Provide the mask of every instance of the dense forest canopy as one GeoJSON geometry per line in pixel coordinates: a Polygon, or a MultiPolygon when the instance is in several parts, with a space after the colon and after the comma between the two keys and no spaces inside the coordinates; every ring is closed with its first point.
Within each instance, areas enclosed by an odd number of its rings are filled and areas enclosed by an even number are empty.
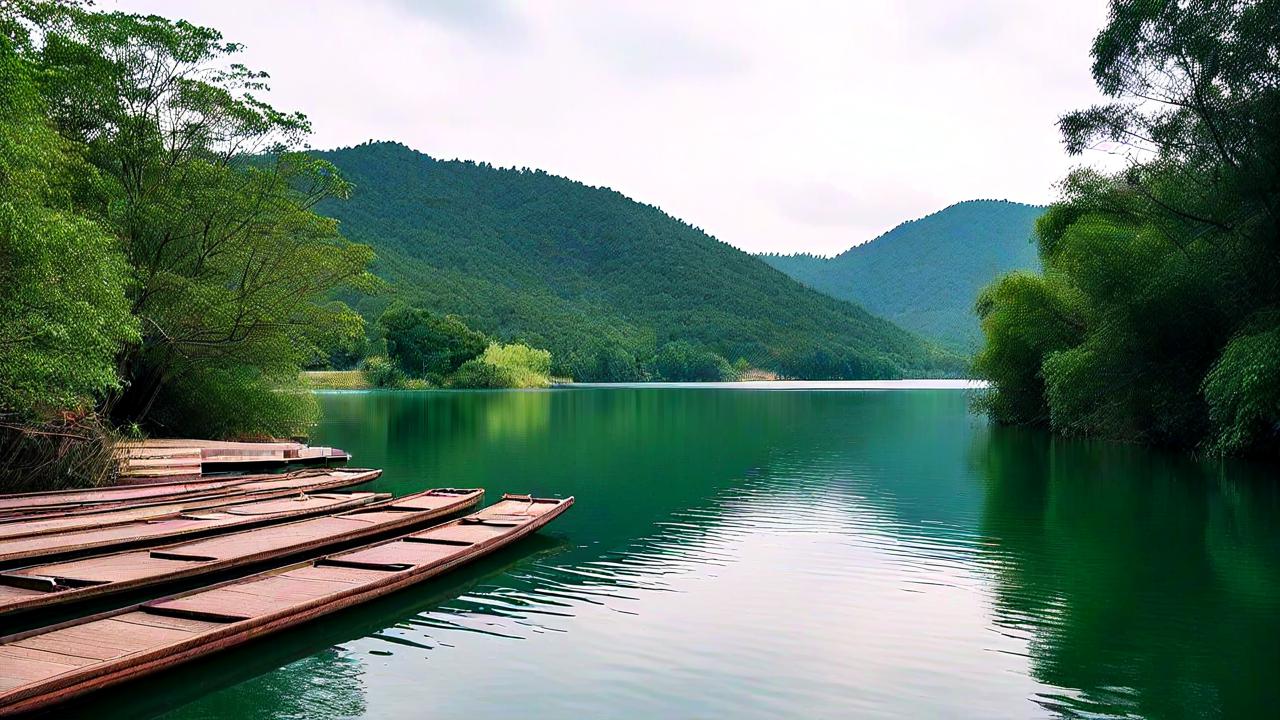
{"type": "Polygon", "coordinates": [[[377,250],[375,269],[395,290],[360,302],[365,317],[375,318],[396,299],[441,314],[456,314],[468,325],[492,337],[552,351],[554,373],[579,380],[618,381],[661,378],[656,361],[663,346],[679,341],[721,357],[724,367],[743,358],[751,366],[795,377],[830,378],[874,378],[961,371],[957,359],[853,305],[804,288],[758,260],[658,210],[607,189],[591,187],[540,171],[501,169],[482,163],[437,160],[395,143],[376,142],[320,154],[357,187],[347,202],[323,201],[316,209],[341,221],[344,234],[377,250]]]}
{"type": "Polygon", "coordinates": [[[972,300],[983,286],[1007,272],[1040,268],[1033,238],[1035,221],[1046,208],[999,200],[976,200],[959,203],[920,219],[908,221],[869,242],[857,245],[832,258],[803,254],[786,255],[772,254],[760,255],[764,261],[803,284],[837,298],[854,302],[902,327],[965,354],[972,353],[980,343],[981,333],[972,300]]]}
{"type": "Polygon", "coordinates": [[[1062,181],[1062,197],[1036,225],[1043,273],[1015,273],[986,288],[976,304],[986,339],[975,368],[996,387],[983,403],[999,421],[1049,426],[1058,432],[1200,448],[1216,452],[1274,454],[1280,449],[1280,3],[1275,0],[1232,1],[1112,0],[1109,22],[1093,42],[1093,75],[1110,102],[1064,115],[1060,124],[1068,151],[1077,154],[1096,146],[1127,157],[1127,168],[1112,174],[1081,168],[1062,181]]]}

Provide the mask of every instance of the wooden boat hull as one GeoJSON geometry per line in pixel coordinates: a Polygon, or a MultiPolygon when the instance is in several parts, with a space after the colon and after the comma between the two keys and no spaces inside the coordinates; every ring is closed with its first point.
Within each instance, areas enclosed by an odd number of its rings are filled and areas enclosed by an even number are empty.
{"type": "Polygon", "coordinates": [[[566,510],[574,501],[506,497],[498,504],[467,517],[429,529],[284,568],[45,628],[0,638],[0,715],[10,715],[37,709],[156,672],[337,611],[426,580],[499,549],[543,527],[566,510]],[[284,594],[284,600],[272,599],[271,593],[284,594]]]}
{"type": "MultiPolygon", "coordinates": [[[[63,503],[24,507],[0,513],[0,525],[52,516],[61,517],[112,512],[117,510],[148,507],[180,502],[255,494],[270,489],[271,485],[294,480],[302,480],[333,475],[331,470],[311,468],[284,473],[229,475],[197,482],[162,483],[150,486],[116,486],[95,492],[133,489],[151,491],[140,495],[108,497],[84,501],[72,500],[63,503]]],[[[343,469],[347,472],[368,472],[362,469],[343,469]]],[[[299,483],[297,487],[305,487],[307,483],[299,483]]]]}
{"type": "Polygon", "coordinates": [[[346,494],[326,493],[301,494],[295,497],[280,497],[243,501],[189,513],[182,513],[154,519],[0,540],[0,568],[127,549],[153,546],[184,539],[201,537],[349,510],[385,497],[374,493],[363,492],[346,494]]]}
{"type": "Polygon", "coordinates": [[[261,478],[240,486],[233,494],[188,498],[170,502],[110,509],[104,508],[89,512],[70,512],[4,521],[0,521],[0,543],[9,539],[66,532],[77,529],[102,527],[146,520],[157,520],[183,513],[263,500],[301,493],[327,492],[368,482],[380,476],[380,470],[346,470],[342,471],[317,473],[312,471],[274,476],[254,476],[261,478]]]}
{"type": "Polygon", "coordinates": [[[317,553],[333,547],[421,527],[449,515],[471,509],[483,499],[483,490],[436,489],[374,503],[344,513],[290,522],[166,546],[20,568],[0,574],[0,617],[116,595],[273,561],[317,553]]]}
{"type": "Polygon", "coordinates": [[[43,513],[59,513],[75,509],[149,502],[212,492],[236,486],[263,476],[225,477],[187,480],[141,485],[117,485],[108,487],[5,495],[0,495],[0,518],[20,517],[43,513]]]}

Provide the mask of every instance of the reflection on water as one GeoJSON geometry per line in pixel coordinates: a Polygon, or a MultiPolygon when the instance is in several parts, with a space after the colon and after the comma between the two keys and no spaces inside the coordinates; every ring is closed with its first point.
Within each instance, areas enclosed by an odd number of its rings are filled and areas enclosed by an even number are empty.
{"type": "Polygon", "coordinates": [[[146,703],[121,691],[104,704],[121,717],[147,716],[176,705],[167,717],[648,717],[1249,717],[1270,715],[1280,697],[1280,496],[1260,468],[1210,467],[1127,448],[1050,442],[1039,435],[992,429],[968,414],[963,391],[845,392],[756,392],[676,388],[513,392],[351,393],[323,395],[327,419],[316,440],[351,450],[360,464],[387,468],[375,487],[402,492],[439,484],[578,497],[578,504],[534,540],[444,578],[152,681],[146,703]]]}
{"type": "Polygon", "coordinates": [[[1052,446],[1040,435],[1000,430],[984,444],[978,458],[988,483],[982,529],[995,579],[995,623],[1029,643],[1031,674],[1051,688],[1040,693],[1037,701],[1063,715],[1131,713],[1143,717],[1262,717],[1272,715],[1280,696],[1280,498],[1274,479],[1239,468],[1207,467],[1126,447],[1080,444],[1052,446]]]}

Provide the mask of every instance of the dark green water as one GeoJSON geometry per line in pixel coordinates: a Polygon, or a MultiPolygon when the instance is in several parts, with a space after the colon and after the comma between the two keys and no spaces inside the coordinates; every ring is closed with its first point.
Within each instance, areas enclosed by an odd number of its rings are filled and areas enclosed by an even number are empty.
{"type": "Polygon", "coordinates": [[[577,506],[535,539],[451,576],[146,683],[146,689],[106,695],[96,708],[126,718],[168,711],[167,718],[437,718],[1274,717],[1280,702],[1280,487],[1264,468],[1212,465],[1109,445],[1051,442],[1037,434],[993,429],[969,414],[961,391],[816,392],[691,389],[579,389],[541,392],[327,393],[318,441],[353,451],[358,464],[386,468],[376,488],[403,493],[439,484],[578,497],[577,506]]]}

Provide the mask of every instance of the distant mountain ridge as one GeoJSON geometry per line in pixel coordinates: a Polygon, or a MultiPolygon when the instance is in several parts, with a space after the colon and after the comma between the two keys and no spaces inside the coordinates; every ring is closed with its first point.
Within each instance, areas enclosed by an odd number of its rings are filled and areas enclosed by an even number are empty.
{"type": "Polygon", "coordinates": [[[712,350],[730,362],[743,358],[752,366],[794,377],[882,377],[953,374],[961,369],[959,359],[857,306],[804,287],[760,261],[655,208],[617,193],[539,171],[496,168],[484,163],[438,160],[397,143],[376,142],[314,154],[333,162],[357,188],[349,201],[325,201],[317,210],[339,220],[347,238],[371,245],[379,255],[374,270],[392,283],[392,294],[361,300],[360,310],[371,318],[396,296],[440,313],[458,314],[471,326],[505,340],[516,340],[553,351],[555,372],[586,380],[640,379],[662,346],[677,341],[712,350]]]}
{"type": "Polygon", "coordinates": [[[905,222],[873,240],[850,248],[831,259],[807,254],[784,255],[764,254],[761,259],[803,284],[837,298],[854,302],[910,331],[938,341],[962,353],[975,349],[981,337],[972,308],[979,290],[995,278],[1014,270],[1040,268],[1034,239],[1034,224],[1047,208],[1004,200],[974,200],[958,203],[919,219],[905,222]]]}

